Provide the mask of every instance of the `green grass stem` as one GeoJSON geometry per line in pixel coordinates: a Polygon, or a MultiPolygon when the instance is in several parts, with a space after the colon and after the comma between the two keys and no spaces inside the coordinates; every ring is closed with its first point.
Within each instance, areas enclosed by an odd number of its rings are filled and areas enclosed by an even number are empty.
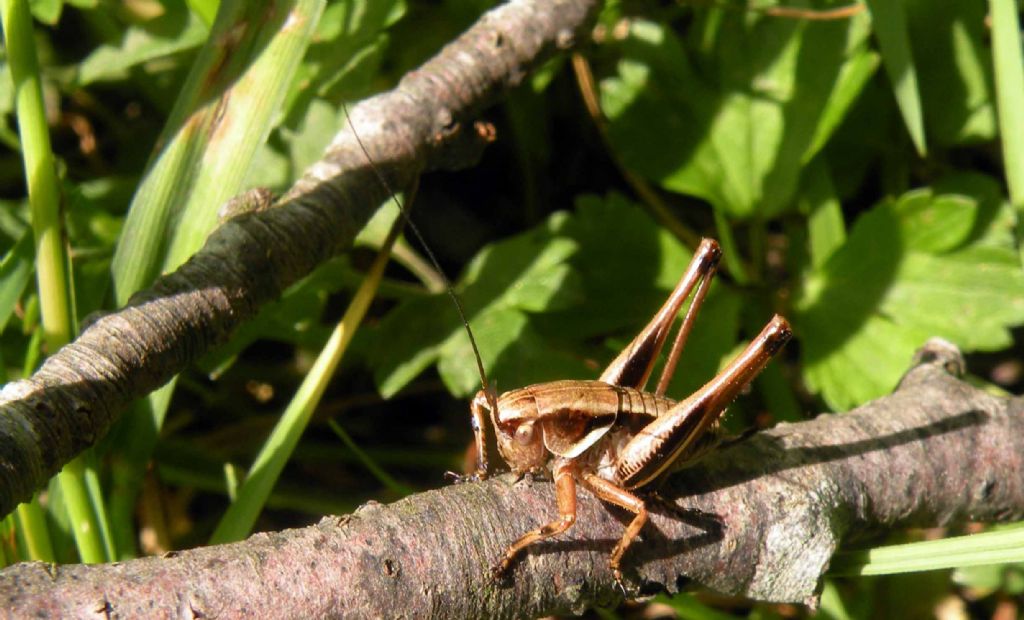
{"type": "Polygon", "coordinates": [[[1017,562],[1024,562],[1024,525],[1019,525],[983,533],[937,540],[880,547],[868,550],[837,553],[831,565],[830,574],[837,576],[860,576],[905,573],[1017,562]]]}
{"type": "MultiPolygon", "coordinates": [[[[3,0],[0,6],[12,79],[16,94],[16,106],[35,242],[37,285],[40,297],[43,337],[48,352],[52,353],[71,340],[77,330],[68,252],[63,231],[60,207],[60,192],[43,101],[40,70],[33,45],[33,29],[28,3],[24,0],[3,0]]],[[[102,511],[102,506],[94,506],[85,492],[85,465],[80,456],[57,475],[62,487],[66,487],[69,513],[74,523],[75,539],[82,561],[95,562],[106,560],[97,513],[102,511]]],[[[25,538],[39,538],[43,533],[34,531],[25,538]]],[[[24,522],[30,526],[38,524],[38,519],[24,522]]]]}

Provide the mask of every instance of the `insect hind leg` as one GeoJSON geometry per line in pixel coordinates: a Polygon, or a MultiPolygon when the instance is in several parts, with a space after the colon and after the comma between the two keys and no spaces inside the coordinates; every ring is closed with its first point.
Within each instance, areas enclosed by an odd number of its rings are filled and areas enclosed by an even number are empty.
{"type": "Polygon", "coordinates": [[[632,512],[634,516],[619,542],[613,550],[609,560],[609,564],[616,582],[622,584],[621,561],[625,553],[639,534],[648,519],[648,511],[644,500],[630,492],[594,474],[584,474],[582,482],[587,489],[600,499],[632,512]]]}

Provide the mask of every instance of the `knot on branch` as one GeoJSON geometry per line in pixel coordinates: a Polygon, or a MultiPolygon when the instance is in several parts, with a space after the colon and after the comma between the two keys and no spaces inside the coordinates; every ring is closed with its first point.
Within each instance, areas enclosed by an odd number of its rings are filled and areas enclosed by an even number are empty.
{"type": "Polygon", "coordinates": [[[899,382],[897,390],[934,378],[936,372],[956,378],[961,378],[966,372],[966,365],[963,355],[956,345],[945,339],[938,337],[933,337],[915,352],[911,367],[899,382]]]}

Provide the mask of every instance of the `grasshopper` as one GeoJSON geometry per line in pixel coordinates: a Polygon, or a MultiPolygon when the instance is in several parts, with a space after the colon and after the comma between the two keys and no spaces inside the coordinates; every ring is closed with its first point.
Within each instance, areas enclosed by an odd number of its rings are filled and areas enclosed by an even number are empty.
{"type": "Polygon", "coordinates": [[[776,314],[738,357],[695,393],[678,403],[664,395],[720,260],[722,252],[716,240],[703,239],[677,285],[651,321],[594,381],[565,380],[532,385],[498,395],[488,383],[477,344],[461,303],[408,213],[372,160],[343,103],[342,107],[355,139],[382,186],[388,190],[406,224],[418,238],[432,263],[441,275],[473,348],[482,388],[470,403],[478,466],[471,476],[456,476],[457,481],[482,480],[489,475],[486,428],[488,419],[494,428],[500,454],[518,477],[549,469],[554,480],[559,518],[514,540],[490,574],[495,580],[508,571],[518,556],[532,544],[567,531],[575,522],[577,484],[598,498],[632,512],[634,516],[610,556],[609,565],[617,582],[622,583],[621,559],[648,519],[647,505],[635,491],[652,485],[671,469],[694,463],[717,443],[717,425],[727,406],[743,391],[793,335],[787,320],[776,314]],[[654,392],[644,390],[675,319],[692,292],[694,296],[686,312],[654,392]]]}
{"type": "Polygon", "coordinates": [[[554,480],[559,518],[527,533],[512,543],[490,573],[494,580],[506,573],[520,554],[532,544],[567,531],[576,521],[576,496],[578,484],[603,501],[625,509],[634,515],[608,560],[615,579],[621,583],[621,559],[648,519],[647,504],[635,491],[651,485],[670,469],[692,463],[716,444],[717,424],[729,403],[754,379],[793,334],[785,318],[775,315],[747,348],[716,376],[687,399],[677,402],[664,395],[678,360],[722,255],[717,241],[704,238],[675,289],[655,316],[595,381],[564,380],[532,385],[498,395],[485,384],[472,401],[471,410],[478,460],[473,480],[488,476],[486,428],[488,418],[495,431],[499,452],[517,476],[549,470],[554,480]],[[683,319],[654,393],[643,391],[676,317],[692,291],[694,297],[683,319]]]}

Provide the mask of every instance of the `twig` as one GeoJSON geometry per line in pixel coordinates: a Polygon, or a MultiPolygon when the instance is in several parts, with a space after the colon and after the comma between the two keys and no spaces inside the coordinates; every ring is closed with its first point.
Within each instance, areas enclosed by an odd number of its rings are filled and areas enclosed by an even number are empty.
{"type": "MultiPolygon", "coordinates": [[[[232,218],[211,235],[203,249],[173,274],[161,278],[149,289],[134,296],[126,308],[95,321],[78,339],[55,354],[31,378],[6,385],[0,393],[0,514],[5,514],[41,486],[72,457],[101,438],[128,403],[160,386],[198,357],[226,339],[234,329],[319,264],[350,247],[355,234],[387,196],[348,130],[337,135],[325,154],[273,208],[232,218]]],[[[352,109],[352,121],[390,187],[405,187],[424,170],[465,167],[475,162],[488,139],[470,128],[473,117],[510,87],[518,85],[536,64],[587,37],[599,0],[515,0],[483,16],[476,25],[417,70],[407,75],[394,90],[367,100],[352,109]]]]}
{"type": "MultiPolygon", "coordinates": [[[[935,341],[925,348],[895,393],[843,415],[823,415],[812,421],[782,425],[716,451],[698,465],[675,474],[660,491],[670,506],[659,508],[624,561],[631,594],[677,590],[693,581],[722,592],[762,600],[815,604],[821,578],[841,540],[907,526],[950,526],[972,521],[1009,521],[1024,513],[1024,400],[990,396],[949,373],[963,371],[958,351],[935,341]]],[[[608,553],[621,535],[625,516],[582,492],[576,526],[554,541],[534,546],[501,585],[488,582],[488,568],[517,535],[551,518],[556,512],[551,483],[527,480],[515,485],[507,475],[484,483],[458,485],[409,497],[390,506],[366,505],[350,517],[330,518],[308,528],[254,536],[245,542],[114,564],[63,566],[22,564],[0,571],[0,608],[17,617],[75,617],[103,613],[125,617],[164,617],[192,613],[194,617],[507,618],[579,613],[589,606],[613,604],[622,598],[608,568],[608,553]]]]}

